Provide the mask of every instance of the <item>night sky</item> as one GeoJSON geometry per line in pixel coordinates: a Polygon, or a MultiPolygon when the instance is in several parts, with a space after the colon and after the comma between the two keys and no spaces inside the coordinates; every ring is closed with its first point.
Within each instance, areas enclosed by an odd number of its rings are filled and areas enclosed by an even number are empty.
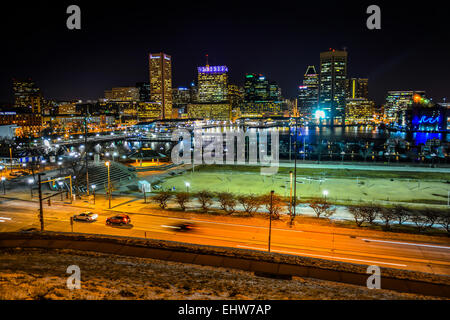
{"type": "Polygon", "coordinates": [[[140,81],[148,81],[148,53],[162,51],[173,56],[173,86],[188,86],[196,77],[196,67],[205,64],[205,54],[209,54],[211,65],[227,65],[232,83],[243,84],[244,75],[249,72],[262,73],[279,84],[286,99],[295,97],[307,65],[319,65],[319,53],[330,48],[340,49],[346,47],[349,53],[349,77],[369,77],[370,96],[381,105],[387,90],[426,90],[429,97],[438,102],[444,97],[450,97],[450,62],[449,55],[450,43],[448,14],[441,2],[427,1],[418,6],[412,1],[395,1],[395,5],[383,2],[359,1],[355,3],[347,1],[240,1],[181,1],[95,1],[95,5],[86,1],[51,1],[16,2],[6,8],[2,3],[0,82],[0,102],[12,102],[12,78],[32,77],[48,99],[95,99],[103,97],[104,90],[116,86],[131,86],[140,81]],[[371,31],[366,28],[366,8],[371,4],[380,5],[382,12],[382,30],[371,31]],[[66,7],[72,4],[80,5],[82,13],[82,30],[67,30],[66,25],[66,7]]]}

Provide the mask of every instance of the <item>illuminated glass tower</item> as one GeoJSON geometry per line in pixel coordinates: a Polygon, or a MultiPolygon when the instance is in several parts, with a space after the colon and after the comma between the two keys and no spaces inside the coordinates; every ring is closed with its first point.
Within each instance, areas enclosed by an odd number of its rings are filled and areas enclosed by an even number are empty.
{"type": "Polygon", "coordinates": [[[171,56],[161,53],[154,54],[150,54],[149,58],[150,74],[150,98],[152,102],[159,103],[161,106],[161,119],[171,119],[172,115],[172,83],[171,56]]]}
{"type": "Polygon", "coordinates": [[[303,116],[310,117],[315,109],[317,108],[319,92],[319,75],[316,71],[315,66],[308,66],[305,74],[304,75],[303,85],[299,87],[299,104],[300,112],[303,116]]]}
{"type": "Polygon", "coordinates": [[[326,117],[331,119],[331,123],[334,123],[335,119],[341,120],[345,117],[346,94],[347,61],[348,55],[346,51],[329,50],[331,51],[323,52],[320,55],[320,71],[319,94],[319,108],[325,111],[326,117]]]}

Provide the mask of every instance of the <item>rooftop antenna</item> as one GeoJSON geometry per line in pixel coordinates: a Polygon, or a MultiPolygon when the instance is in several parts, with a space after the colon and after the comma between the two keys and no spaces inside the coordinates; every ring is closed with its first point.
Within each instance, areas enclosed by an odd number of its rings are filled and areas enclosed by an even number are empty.
{"type": "Polygon", "coordinates": [[[206,67],[209,67],[208,56],[208,54],[206,54],[206,67]]]}

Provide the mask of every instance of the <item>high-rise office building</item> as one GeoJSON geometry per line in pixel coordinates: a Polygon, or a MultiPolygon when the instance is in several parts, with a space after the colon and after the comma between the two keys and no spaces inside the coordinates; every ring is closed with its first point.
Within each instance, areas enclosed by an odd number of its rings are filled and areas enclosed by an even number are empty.
{"type": "Polygon", "coordinates": [[[316,71],[315,66],[308,66],[304,77],[302,86],[299,86],[298,106],[299,110],[303,117],[311,118],[313,112],[317,107],[318,103],[319,91],[319,75],[316,71]]]}
{"type": "Polygon", "coordinates": [[[320,53],[320,71],[319,94],[319,108],[325,111],[326,118],[330,118],[332,123],[336,120],[342,120],[345,116],[346,94],[347,61],[348,57],[347,51],[332,50],[320,53]]]}
{"type": "Polygon", "coordinates": [[[352,79],[347,79],[346,84],[347,98],[354,99],[362,98],[369,99],[368,84],[368,79],[366,78],[350,78],[352,79]]]}
{"type": "Polygon", "coordinates": [[[36,86],[35,82],[30,79],[24,81],[13,79],[14,105],[15,107],[20,108],[25,108],[33,113],[40,114],[42,110],[44,102],[40,89],[36,86]]]}
{"type": "Polygon", "coordinates": [[[244,90],[244,99],[246,102],[267,101],[277,101],[281,100],[281,91],[279,87],[276,82],[268,80],[264,75],[258,74],[247,74],[245,79],[244,90]]]}
{"type": "Polygon", "coordinates": [[[228,68],[225,66],[213,66],[205,65],[207,66],[198,67],[198,102],[220,102],[227,101],[228,85],[228,68]]]}
{"type": "Polygon", "coordinates": [[[277,83],[268,79],[263,74],[248,74],[245,76],[244,89],[244,101],[240,106],[240,115],[246,117],[255,117],[274,116],[281,115],[286,106],[285,102],[282,101],[281,95],[281,91],[277,83]]]}
{"type": "Polygon", "coordinates": [[[346,115],[345,117],[346,123],[363,123],[368,122],[374,119],[375,107],[375,103],[372,101],[365,98],[348,98],[346,105],[346,115]]]}
{"type": "Polygon", "coordinates": [[[140,82],[136,83],[136,88],[138,89],[139,93],[139,101],[142,102],[149,102],[151,101],[150,96],[150,84],[147,82],[140,82]]]}
{"type": "Polygon", "coordinates": [[[135,87],[115,87],[110,90],[106,90],[105,93],[105,99],[112,101],[139,101],[139,89],[135,87]]]}
{"type": "Polygon", "coordinates": [[[149,58],[150,80],[150,96],[151,102],[160,103],[161,107],[161,119],[170,119],[172,116],[172,61],[171,56],[164,53],[158,53],[154,54],[150,54],[149,58]]]}
{"type": "Polygon", "coordinates": [[[188,118],[219,120],[231,120],[231,104],[228,100],[228,68],[225,66],[210,66],[207,62],[206,66],[198,67],[198,84],[197,89],[196,102],[188,105],[188,118]]]}
{"type": "Polygon", "coordinates": [[[394,122],[403,123],[405,115],[407,110],[414,102],[414,97],[425,97],[425,91],[414,91],[410,90],[408,91],[388,91],[384,108],[384,115],[386,120],[390,122],[394,122]]]}
{"type": "Polygon", "coordinates": [[[190,91],[188,88],[182,87],[178,87],[180,88],[174,88],[172,89],[173,103],[174,107],[177,106],[182,105],[186,105],[191,102],[191,96],[190,91]]]}
{"type": "Polygon", "coordinates": [[[227,99],[231,104],[233,108],[237,107],[243,102],[244,98],[244,89],[238,85],[230,84],[228,86],[228,99],[227,99]]]}

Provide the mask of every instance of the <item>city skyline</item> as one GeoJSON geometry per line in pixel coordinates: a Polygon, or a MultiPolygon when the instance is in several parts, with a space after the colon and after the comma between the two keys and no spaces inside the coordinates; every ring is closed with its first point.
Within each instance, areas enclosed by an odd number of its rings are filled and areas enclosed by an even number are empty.
{"type": "Polygon", "coordinates": [[[198,4],[190,6],[181,14],[175,5],[163,7],[171,13],[166,20],[143,12],[135,18],[139,5],[131,3],[126,13],[113,6],[102,8],[82,3],[83,25],[78,34],[65,29],[65,15],[53,20],[49,19],[65,7],[57,5],[42,13],[40,20],[32,15],[43,11],[37,7],[19,11],[17,7],[11,9],[11,15],[1,23],[20,22],[22,27],[9,31],[4,38],[5,47],[18,49],[4,52],[0,89],[0,102],[12,102],[11,79],[29,77],[36,81],[47,97],[59,100],[79,98],[84,100],[100,98],[106,88],[133,85],[137,82],[148,82],[147,57],[149,52],[165,52],[173,57],[173,87],[184,87],[196,79],[196,67],[204,65],[205,54],[209,54],[210,65],[228,65],[231,84],[243,82],[245,73],[262,73],[279,84],[285,98],[295,98],[307,66],[312,65],[319,67],[319,53],[332,48],[339,49],[346,48],[349,53],[348,77],[369,78],[371,85],[370,98],[381,104],[389,90],[425,90],[436,102],[446,97],[448,84],[445,75],[450,67],[443,57],[447,45],[445,29],[430,29],[438,19],[440,14],[438,8],[426,8],[419,22],[412,18],[418,12],[408,7],[401,9],[383,5],[383,30],[370,31],[365,26],[365,5],[350,6],[333,4],[321,10],[321,14],[334,28],[308,17],[308,13],[318,12],[319,6],[312,5],[299,7],[291,6],[276,9],[271,13],[250,4],[230,20],[225,19],[231,14],[230,9],[222,9],[221,14],[211,15],[217,7],[198,4]],[[36,27],[32,35],[23,32],[31,27],[36,27]],[[127,40],[125,46],[116,40],[123,38],[127,40]],[[268,22],[256,25],[252,23],[260,20],[268,22]],[[52,46],[47,47],[43,44],[53,40],[52,46]],[[33,56],[25,55],[33,47],[33,56]],[[98,19],[97,14],[103,15],[106,20],[98,19]],[[121,20],[108,24],[115,17],[121,20]],[[15,54],[20,57],[11,63],[15,54]]]}

